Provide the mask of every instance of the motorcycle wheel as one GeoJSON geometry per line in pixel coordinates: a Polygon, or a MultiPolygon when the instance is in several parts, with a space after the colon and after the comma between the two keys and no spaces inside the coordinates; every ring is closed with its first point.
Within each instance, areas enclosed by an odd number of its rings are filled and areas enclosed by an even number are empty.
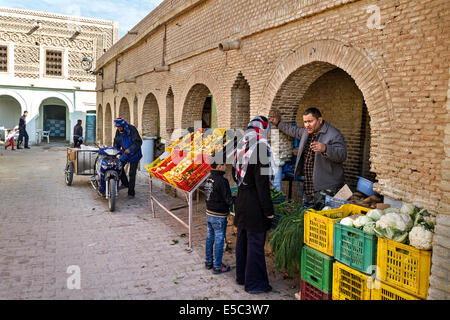
{"type": "Polygon", "coordinates": [[[115,210],[115,206],[117,189],[117,181],[114,179],[110,179],[109,184],[109,191],[110,195],[109,200],[109,208],[110,212],[113,212],[115,210]]]}
{"type": "Polygon", "coordinates": [[[65,175],[65,181],[68,186],[72,185],[74,170],[74,166],[72,162],[68,162],[66,166],[65,175]]]}

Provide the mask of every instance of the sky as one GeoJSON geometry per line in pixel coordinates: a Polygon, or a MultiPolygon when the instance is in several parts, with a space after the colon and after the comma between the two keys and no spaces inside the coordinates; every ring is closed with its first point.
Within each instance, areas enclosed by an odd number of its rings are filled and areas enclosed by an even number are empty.
{"type": "Polygon", "coordinates": [[[149,13],[160,4],[163,0],[138,0],[134,1],[118,0],[39,0],[0,0],[0,7],[5,7],[41,11],[62,14],[79,16],[89,18],[96,18],[115,21],[119,23],[119,36],[122,37],[149,13]]]}

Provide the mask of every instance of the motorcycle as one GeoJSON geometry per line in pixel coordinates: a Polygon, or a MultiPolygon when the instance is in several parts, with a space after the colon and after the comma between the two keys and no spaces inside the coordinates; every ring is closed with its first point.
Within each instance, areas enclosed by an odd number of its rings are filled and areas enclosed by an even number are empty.
{"type": "Polygon", "coordinates": [[[118,196],[118,185],[122,170],[122,164],[118,157],[121,153],[117,149],[110,147],[103,148],[99,148],[98,155],[95,161],[94,174],[91,178],[91,184],[96,191],[102,196],[108,199],[109,209],[112,213],[115,209],[115,203],[118,196]]]}

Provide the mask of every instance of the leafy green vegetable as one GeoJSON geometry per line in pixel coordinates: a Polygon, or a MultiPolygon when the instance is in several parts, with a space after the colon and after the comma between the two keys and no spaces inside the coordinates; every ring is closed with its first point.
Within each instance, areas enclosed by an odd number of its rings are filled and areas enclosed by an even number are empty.
{"type": "Polygon", "coordinates": [[[299,211],[291,211],[282,217],[281,218],[277,226],[270,235],[269,241],[274,257],[275,268],[278,270],[286,270],[289,276],[291,276],[300,271],[300,267],[301,251],[303,246],[304,214],[305,210],[299,211]]]}

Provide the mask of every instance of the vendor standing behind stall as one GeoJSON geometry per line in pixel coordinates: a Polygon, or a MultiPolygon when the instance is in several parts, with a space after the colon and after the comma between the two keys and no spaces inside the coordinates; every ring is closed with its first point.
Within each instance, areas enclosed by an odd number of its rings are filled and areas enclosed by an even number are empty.
{"type": "Polygon", "coordinates": [[[236,282],[244,287],[246,292],[253,294],[272,291],[272,287],[269,284],[265,259],[264,249],[266,233],[270,228],[272,219],[274,215],[274,210],[270,193],[270,185],[273,174],[272,168],[274,167],[271,149],[267,140],[270,130],[270,123],[266,117],[257,117],[250,122],[244,135],[238,144],[233,165],[233,176],[238,186],[238,193],[235,203],[235,215],[234,224],[237,228],[236,253],[236,282]]]}
{"type": "Polygon", "coordinates": [[[300,139],[297,158],[294,171],[295,181],[299,176],[304,176],[304,185],[303,206],[317,210],[321,210],[325,205],[325,195],[334,196],[344,184],[344,174],[343,163],[347,157],[347,150],[344,138],[340,131],[325,121],[318,109],[313,107],[306,110],[303,115],[304,127],[297,127],[281,121],[281,117],[278,110],[274,110],[272,121],[282,132],[292,137],[300,139]]]}

